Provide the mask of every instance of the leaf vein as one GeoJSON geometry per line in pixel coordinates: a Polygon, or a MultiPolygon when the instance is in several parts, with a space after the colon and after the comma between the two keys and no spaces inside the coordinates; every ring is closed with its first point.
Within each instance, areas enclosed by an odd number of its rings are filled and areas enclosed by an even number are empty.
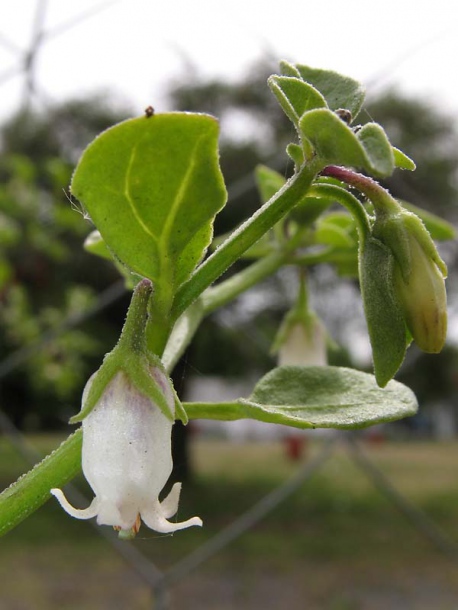
{"type": "Polygon", "coordinates": [[[203,135],[196,139],[196,141],[190,156],[189,163],[183,178],[177,191],[172,203],[163,228],[160,239],[161,244],[164,245],[169,241],[175,220],[191,180],[198,156],[198,152],[203,135]]]}
{"type": "Polygon", "coordinates": [[[135,203],[130,191],[130,184],[131,174],[137,151],[138,145],[133,147],[130,156],[126,171],[124,186],[124,195],[131,209],[133,216],[144,232],[148,235],[157,243],[158,239],[145,223],[141,217],[135,203]]]}

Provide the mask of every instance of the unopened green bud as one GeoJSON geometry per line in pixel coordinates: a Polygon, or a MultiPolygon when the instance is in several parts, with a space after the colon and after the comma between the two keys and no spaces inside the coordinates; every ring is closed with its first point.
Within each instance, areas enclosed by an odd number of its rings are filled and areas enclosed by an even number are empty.
{"type": "Polygon", "coordinates": [[[447,275],[447,268],[440,256],[430,235],[421,220],[414,214],[399,207],[398,213],[378,217],[373,228],[373,235],[389,247],[395,259],[393,274],[394,289],[398,297],[408,331],[420,349],[429,353],[439,353],[444,346],[447,328],[447,312],[445,284],[444,280],[447,275]]]}
{"type": "Polygon", "coordinates": [[[425,352],[434,353],[440,352],[445,343],[447,327],[447,308],[445,284],[443,274],[435,262],[430,258],[413,235],[409,239],[410,246],[411,268],[407,278],[403,276],[400,266],[396,265],[394,271],[395,287],[404,311],[406,325],[419,348],[425,352]]]}

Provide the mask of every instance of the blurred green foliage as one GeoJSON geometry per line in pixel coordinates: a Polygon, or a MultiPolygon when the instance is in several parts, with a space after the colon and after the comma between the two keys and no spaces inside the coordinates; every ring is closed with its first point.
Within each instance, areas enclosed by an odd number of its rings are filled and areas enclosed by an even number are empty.
{"type": "Polygon", "coordinates": [[[82,315],[96,304],[99,292],[119,277],[109,265],[84,253],[82,244],[91,226],[78,205],[71,202],[66,194],[74,164],[84,146],[96,136],[98,132],[124,117],[128,112],[110,108],[100,97],[66,104],[43,111],[28,110],[19,112],[1,130],[0,185],[0,372],[6,364],[5,375],[1,382],[1,408],[20,426],[59,426],[77,409],[83,385],[102,357],[115,341],[121,319],[116,312],[113,321],[100,316],[74,328],[68,327],[68,322],[82,315]],[[19,355],[17,367],[13,362],[19,355]]]}

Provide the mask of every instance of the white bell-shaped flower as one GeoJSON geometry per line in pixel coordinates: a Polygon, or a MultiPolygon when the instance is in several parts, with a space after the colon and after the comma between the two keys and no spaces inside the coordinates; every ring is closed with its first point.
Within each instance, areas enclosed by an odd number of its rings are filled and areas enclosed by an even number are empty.
{"type": "MultiPolygon", "coordinates": [[[[138,390],[121,370],[109,382],[96,406],[82,421],[83,434],[82,465],[84,474],[94,492],[95,497],[89,507],[83,510],[76,509],[69,503],[60,489],[51,490],[66,512],[75,518],[82,519],[96,517],[99,525],[112,525],[127,537],[137,534],[142,519],[150,529],[163,533],[168,533],[192,526],[202,526],[201,518],[195,517],[183,522],[171,522],[167,520],[177,513],[181,484],[175,484],[167,497],[161,503],[158,498],[172,471],[171,434],[173,424],[151,400],[138,390]]],[[[158,367],[152,367],[151,374],[174,414],[174,397],[168,378],[158,367]]],[[[93,380],[90,379],[83,394],[83,406],[93,380]]]]}
{"type": "Polygon", "coordinates": [[[305,276],[301,274],[299,280],[299,287],[296,301],[290,310],[285,316],[276,335],[271,351],[277,354],[277,363],[279,367],[286,366],[298,366],[302,367],[317,366],[326,366],[328,363],[327,350],[329,338],[326,328],[320,319],[309,307],[305,276]]]}
{"type": "Polygon", "coordinates": [[[328,362],[327,355],[327,333],[325,327],[318,317],[311,315],[306,323],[302,320],[291,323],[285,332],[283,337],[283,341],[278,351],[278,366],[284,366],[289,365],[306,367],[307,366],[326,366],[328,362]]]}

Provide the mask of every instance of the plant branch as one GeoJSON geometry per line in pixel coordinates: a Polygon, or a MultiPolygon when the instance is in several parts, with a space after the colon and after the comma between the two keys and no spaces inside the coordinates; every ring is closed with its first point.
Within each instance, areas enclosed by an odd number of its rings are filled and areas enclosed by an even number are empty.
{"type": "Polygon", "coordinates": [[[207,288],[225,271],[250,247],[306,196],[313,180],[322,167],[322,162],[318,159],[309,164],[302,167],[299,172],[288,181],[283,188],[279,191],[250,218],[235,231],[231,235],[194,273],[189,280],[182,285],[176,294],[172,311],[173,319],[177,319],[202,292],[207,288]]]}
{"type": "Polygon", "coordinates": [[[52,453],[0,494],[0,537],[12,529],[29,516],[50,498],[50,489],[55,487],[61,488],[79,473],[81,469],[81,456],[82,432],[81,428],[70,436],[52,453]]]}
{"type": "Polygon", "coordinates": [[[338,186],[329,184],[316,184],[311,188],[310,193],[312,195],[330,197],[334,199],[348,210],[351,214],[356,222],[359,236],[362,241],[361,245],[363,245],[365,240],[370,234],[371,229],[369,217],[361,202],[348,191],[338,186]]]}

